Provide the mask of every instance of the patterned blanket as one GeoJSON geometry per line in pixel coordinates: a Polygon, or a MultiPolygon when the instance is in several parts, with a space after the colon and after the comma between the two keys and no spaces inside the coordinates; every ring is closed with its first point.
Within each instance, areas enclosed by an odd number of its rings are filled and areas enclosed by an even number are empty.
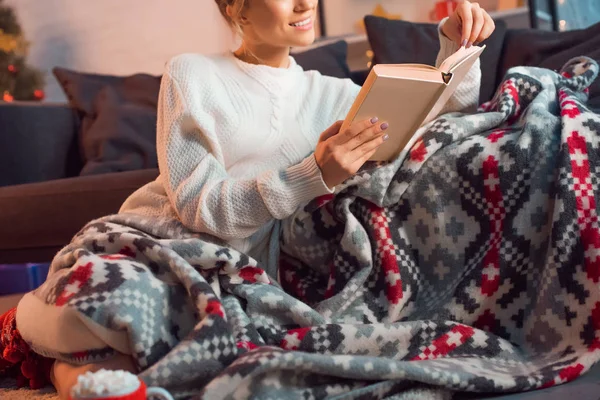
{"type": "MultiPolygon", "coordinates": [[[[587,88],[598,74],[598,65],[588,58],[570,60],[561,72],[525,67],[511,69],[491,102],[482,105],[477,114],[446,114],[421,129],[418,143],[391,163],[367,165],[334,196],[317,198],[284,224],[278,276],[269,276],[255,261],[211,238],[189,232],[176,222],[144,219],[133,215],[114,215],[89,223],[54,260],[49,280],[33,294],[47,304],[67,308],[108,337],[125,337],[147,385],[164,387],[179,397],[243,399],[248,397],[298,399],[450,398],[455,391],[484,392],[522,391],[562,384],[584,373],[600,359],[600,236],[598,210],[600,167],[600,117],[586,109],[587,88]]],[[[115,350],[110,345],[72,354],[60,353],[40,343],[30,343],[37,353],[73,361],[108,358],[115,350]]]]}

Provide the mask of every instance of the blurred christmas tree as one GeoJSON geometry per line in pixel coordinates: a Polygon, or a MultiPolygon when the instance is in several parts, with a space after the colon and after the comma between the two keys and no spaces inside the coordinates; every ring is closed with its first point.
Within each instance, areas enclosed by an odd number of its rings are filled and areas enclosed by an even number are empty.
{"type": "Polygon", "coordinates": [[[28,44],[25,40],[13,10],[9,7],[3,4],[4,0],[0,0],[0,100],[8,101],[19,100],[34,101],[44,99],[44,93],[43,91],[44,81],[43,75],[38,71],[26,65],[25,60],[28,49],[28,44]]]}

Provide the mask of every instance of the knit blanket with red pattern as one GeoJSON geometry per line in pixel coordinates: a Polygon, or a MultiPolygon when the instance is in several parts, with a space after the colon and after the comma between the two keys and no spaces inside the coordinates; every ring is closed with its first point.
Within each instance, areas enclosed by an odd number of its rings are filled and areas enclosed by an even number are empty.
{"type": "MultiPolygon", "coordinates": [[[[41,304],[74,314],[106,339],[105,345],[71,353],[57,350],[34,329],[36,321],[28,320],[27,304],[38,304],[30,298],[19,305],[16,318],[29,328],[21,333],[37,354],[79,362],[99,360],[113,355],[116,348],[131,352],[147,385],[164,387],[177,396],[217,399],[270,398],[300,399],[333,397],[346,398],[447,398],[455,391],[484,392],[524,391],[561,384],[582,375],[600,359],[600,116],[586,108],[587,88],[598,74],[598,65],[589,58],[574,58],[559,73],[545,69],[521,67],[510,69],[492,101],[483,105],[476,114],[448,113],[420,129],[418,142],[390,164],[366,165],[334,195],[313,200],[282,225],[282,251],[277,274],[268,274],[256,261],[226,246],[190,232],[176,223],[125,215],[113,215],[88,224],[54,260],[48,281],[32,294],[41,304]]],[[[44,335],[53,330],[44,326],[44,335]]]]}

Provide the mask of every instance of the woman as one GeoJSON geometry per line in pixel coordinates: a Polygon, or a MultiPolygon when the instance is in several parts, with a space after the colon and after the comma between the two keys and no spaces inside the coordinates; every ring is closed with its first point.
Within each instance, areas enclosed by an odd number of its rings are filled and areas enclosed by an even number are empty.
{"type": "MultiPolygon", "coordinates": [[[[170,61],[163,76],[158,110],[157,147],[160,171],[160,177],[134,193],[122,206],[121,212],[141,214],[150,217],[171,217],[180,221],[191,230],[210,234],[225,240],[233,247],[267,264],[276,250],[280,223],[302,205],[319,196],[334,192],[336,186],[354,174],[386,139],[387,123],[376,116],[356,123],[340,132],[341,122],[330,122],[344,118],[360,88],[349,80],[325,77],[315,72],[304,72],[289,54],[290,47],[308,46],[316,39],[313,27],[318,0],[215,0],[222,14],[233,29],[241,35],[242,45],[232,54],[210,57],[193,54],[180,55],[170,61]]],[[[495,26],[488,14],[475,3],[465,1],[460,4],[454,14],[440,23],[440,50],[438,64],[462,45],[468,47],[489,37],[495,26]]],[[[126,354],[103,363],[75,366],[57,360],[50,375],[62,398],[66,398],[77,377],[86,371],[103,368],[136,370],[133,360],[126,354]]],[[[463,110],[477,105],[480,75],[478,62],[456,92],[446,111],[463,110]]]]}

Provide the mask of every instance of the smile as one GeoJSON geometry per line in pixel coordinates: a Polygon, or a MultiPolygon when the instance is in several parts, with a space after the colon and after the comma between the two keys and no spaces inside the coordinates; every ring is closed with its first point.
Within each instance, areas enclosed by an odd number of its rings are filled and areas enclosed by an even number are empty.
{"type": "Polygon", "coordinates": [[[308,19],[294,23],[289,24],[294,27],[301,27],[306,26],[312,23],[312,18],[306,18],[308,19]]]}

